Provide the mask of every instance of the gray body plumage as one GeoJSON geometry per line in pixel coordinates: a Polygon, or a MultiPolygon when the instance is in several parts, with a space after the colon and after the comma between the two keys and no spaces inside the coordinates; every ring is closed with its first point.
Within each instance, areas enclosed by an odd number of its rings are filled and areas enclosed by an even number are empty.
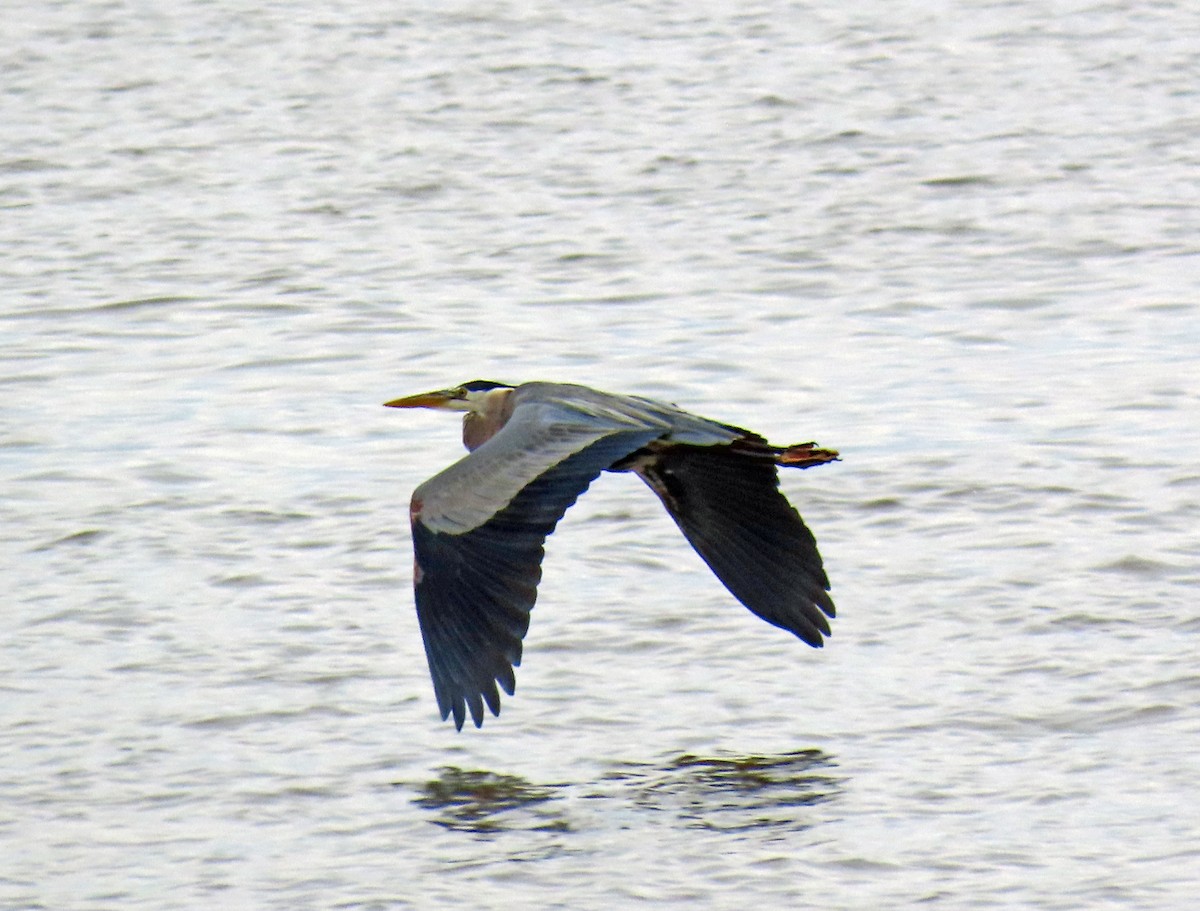
{"type": "Polygon", "coordinates": [[[474,451],[419,486],[413,494],[411,512],[415,556],[414,577],[418,614],[440,712],[461,727],[468,711],[477,727],[483,722],[484,706],[499,714],[499,687],[511,695],[540,575],[544,541],[569,506],[603,470],[634,471],[652,488],[693,546],[732,593],[753,612],[818,647],[835,611],[813,536],[778,489],[777,465],[806,467],[835,459],[837,454],[808,444],[777,448],[751,432],[684,412],[672,405],[633,396],[609,394],[581,386],[538,382],[512,387],[478,381],[465,387],[389,403],[401,407],[429,406],[429,395],[448,396],[459,410],[469,410],[463,438],[474,451]]]}
{"type": "Polygon", "coordinates": [[[523,489],[549,467],[614,433],[654,433],[650,439],[695,445],[727,444],[746,433],[643,398],[602,393],[580,385],[533,382],[512,389],[512,416],[486,444],[420,485],[414,493],[414,501],[422,504],[421,519],[433,531],[461,534],[489,521],[523,489]]]}

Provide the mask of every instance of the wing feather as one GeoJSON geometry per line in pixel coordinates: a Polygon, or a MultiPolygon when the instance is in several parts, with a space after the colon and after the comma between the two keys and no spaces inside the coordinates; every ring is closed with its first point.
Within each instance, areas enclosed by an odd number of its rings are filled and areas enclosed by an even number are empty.
{"type": "MultiPolygon", "coordinates": [[[[611,434],[633,430],[644,432],[654,428],[651,438],[668,433],[668,424],[615,413],[601,417],[555,400],[518,401],[508,422],[497,434],[471,453],[420,485],[413,494],[413,508],[421,512],[421,520],[433,531],[461,534],[493,521],[516,496],[550,468],[611,434]]],[[[546,515],[555,512],[554,503],[527,503],[526,510],[535,522],[543,521],[535,515],[539,507],[546,515]]],[[[520,396],[525,391],[523,386],[513,394],[520,396]]],[[[507,533],[520,533],[520,527],[507,533]]]]}
{"type": "Polygon", "coordinates": [[[813,647],[820,647],[830,630],[827,618],[835,617],[835,607],[828,593],[829,583],[813,536],[797,512],[779,490],[777,470],[773,459],[725,446],[679,446],[663,449],[655,459],[637,470],[659,497],[690,543],[727,588],[747,608],[765,620],[791,632],[813,647]]]}
{"type": "Polygon", "coordinates": [[[546,445],[537,475],[524,480],[532,461],[524,461],[520,469],[501,471],[509,445],[502,439],[509,426],[461,462],[467,469],[443,473],[420,487],[414,497],[413,539],[416,559],[415,588],[417,611],[437,701],[443,720],[451,715],[460,730],[468,712],[476,726],[482,725],[485,707],[498,716],[501,703],[496,683],[510,696],[516,687],[513,667],[520,664],[523,640],[537,593],[545,540],[565,512],[603,470],[660,435],[661,428],[592,428],[591,432],[541,433],[536,438],[546,445]],[[471,498],[464,485],[487,483],[489,465],[508,488],[503,498],[489,495],[471,498]],[[490,517],[482,513],[501,498],[504,502],[490,517]],[[472,502],[457,512],[454,504],[465,497],[472,502]],[[431,498],[437,503],[432,520],[427,518],[431,498]],[[573,442],[569,447],[561,442],[569,436],[573,442]]]}

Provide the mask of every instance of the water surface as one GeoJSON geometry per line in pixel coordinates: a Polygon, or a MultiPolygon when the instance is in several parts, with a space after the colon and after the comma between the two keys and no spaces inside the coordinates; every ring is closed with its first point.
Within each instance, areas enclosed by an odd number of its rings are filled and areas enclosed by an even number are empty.
{"type": "Polygon", "coordinates": [[[0,176],[0,461],[6,606],[0,643],[0,904],[14,908],[371,908],[604,907],[647,901],[665,907],[1189,908],[1200,888],[1200,819],[1195,811],[1200,443],[1196,15],[1186,3],[787,6],[595,3],[582,7],[220,3],[30,5],[6,25],[0,176]],[[455,419],[379,408],[389,397],[477,377],[568,380],[655,396],[788,442],[813,439],[842,451],[845,461],[782,479],[820,541],[840,612],[829,647],[815,652],[734,605],[635,478],[603,477],[553,535],[516,695],[480,732],[438,723],[412,604],[406,505],[412,487],[460,454],[455,419]]]}

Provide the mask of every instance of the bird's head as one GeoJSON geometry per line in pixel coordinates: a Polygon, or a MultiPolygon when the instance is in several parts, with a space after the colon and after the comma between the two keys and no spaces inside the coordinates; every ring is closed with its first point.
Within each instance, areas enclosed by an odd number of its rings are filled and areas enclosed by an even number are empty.
{"type": "Polygon", "coordinates": [[[427,408],[465,412],[482,412],[489,395],[499,390],[510,390],[514,388],[508,384],[485,380],[473,380],[455,387],[403,397],[384,403],[386,407],[405,408],[427,408]]]}

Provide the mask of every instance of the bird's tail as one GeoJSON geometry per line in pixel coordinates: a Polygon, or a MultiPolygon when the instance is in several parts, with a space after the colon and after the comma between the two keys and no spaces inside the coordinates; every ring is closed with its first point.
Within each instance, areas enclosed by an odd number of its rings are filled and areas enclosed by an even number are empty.
{"type": "Polygon", "coordinates": [[[794,444],[778,451],[776,457],[776,464],[787,467],[806,468],[825,463],[840,460],[838,452],[833,450],[817,448],[817,444],[812,442],[794,444]]]}

